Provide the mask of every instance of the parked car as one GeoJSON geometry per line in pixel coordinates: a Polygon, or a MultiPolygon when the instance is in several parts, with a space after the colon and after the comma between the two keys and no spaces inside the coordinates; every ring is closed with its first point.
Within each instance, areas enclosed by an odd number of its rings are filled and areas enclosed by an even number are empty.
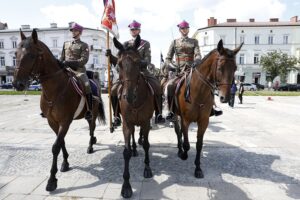
{"type": "Polygon", "coordinates": [[[3,89],[13,89],[14,88],[11,82],[8,82],[1,85],[2,90],[3,89]]]}
{"type": "Polygon", "coordinates": [[[261,84],[257,83],[251,83],[255,85],[256,85],[257,89],[260,90],[264,90],[265,86],[261,84]]]}
{"type": "Polygon", "coordinates": [[[300,84],[283,84],[279,86],[277,90],[280,91],[300,91],[300,84]]]}
{"type": "Polygon", "coordinates": [[[243,83],[244,89],[246,91],[256,91],[257,90],[257,86],[255,84],[247,83],[243,83]]]}
{"type": "Polygon", "coordinates": [[[31,91],[41,91],[42,88],[40,84],[31,84],[30,86],[29,84],[28,90],[31,91]]]}

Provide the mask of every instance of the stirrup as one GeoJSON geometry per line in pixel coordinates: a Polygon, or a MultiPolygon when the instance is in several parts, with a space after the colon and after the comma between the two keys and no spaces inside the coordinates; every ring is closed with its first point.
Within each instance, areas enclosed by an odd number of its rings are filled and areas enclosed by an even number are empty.
{"type": "Polygon", "coordinates": [[[160,114],[158,114],[155,118],[155,124],[165,123],[166,119],[165,121],[165,117],[164,119],[163,116],[160,114]]]}
{"type": "Polygon", "coordinates": [[[174,121],[174,113],[170,111],[167,115],[166,118],[166,120],[170,121],[174,121]]]}
{"type": "Polygon", "coordinates": [[[114,117],[114,120],[113,125],[116,126],[121,126],[121,119],[118,117],[114,117]]]}

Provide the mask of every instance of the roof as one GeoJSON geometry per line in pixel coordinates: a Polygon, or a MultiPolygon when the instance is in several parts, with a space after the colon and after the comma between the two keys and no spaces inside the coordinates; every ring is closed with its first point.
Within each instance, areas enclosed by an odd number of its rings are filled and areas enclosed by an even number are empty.
{"type": "MultiPolygon", "coordinates": [[[[54,31],[69,30],[69,27],[64,27],[52,28],[48,27],[50,28],[36,28],[38,32],[39,31],[54,31]]],[[[11,33],[18,32],[21,30],[19,29],[6,29],[4,30],[0,30],[0,33],[11,33]]],[[[100,29],[85,28],[83,29],[86,30],[100,31],[104,31],[100,29]]],[[[29,29],[20,29],[24,32],[32,32],[33,29],[31,28],[29,29]]]]}
{"type": "Polygon", "coordinates": [[[300,26],[300,21],[296,21],[298,22],[229,22],[219,23],[215,25],[205,27],[201,28],[197,29],[199,30],[202,30],[211,28],[220,27],[274,27],[291,26],[300,26]]]}

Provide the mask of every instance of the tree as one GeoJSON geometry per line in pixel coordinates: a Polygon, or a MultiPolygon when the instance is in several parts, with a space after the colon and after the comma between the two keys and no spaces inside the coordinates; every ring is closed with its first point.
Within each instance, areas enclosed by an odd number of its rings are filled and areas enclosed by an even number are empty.
{"type": "Polygon", "coordinates": [[[299,70],[299,68],[295,66],[299,61],[296,57],[287,55],[287,54],[280,51],[272,51],[274,52],[270,52],[265,55],[261,56],[260,63],[262,67],[262,69],[266,71],[266,73],[270,76],[271,80],[272,81],[273,81],[275,77],[280,76],[280,78],[282,82],[286,82],[287,76],[290,71],[295,70],[299,70]]]}

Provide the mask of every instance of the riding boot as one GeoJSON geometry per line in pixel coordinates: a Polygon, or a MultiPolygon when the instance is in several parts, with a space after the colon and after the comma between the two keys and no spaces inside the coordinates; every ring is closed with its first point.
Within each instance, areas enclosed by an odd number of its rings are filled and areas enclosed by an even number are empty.
{"type": "Polygon", "coordinates": [[[114,114],[114,120],[113,125],[116,126],[120,126],[121,124],[121,119],[119,111],[119,105],[118,96],[111,96],[111,100],[114,114]]]}
{"type": "Polygon", "coordinates": [[[154,96],[156,97],[155,115],[155,124],[165,123],[166,120],[165,119],[161,114],[162,110],[162,97],[163,96],[159,95],[154,96]]]}
{"type": "Polygon", "coordinates": [[[90,94],[86,94],[87,106],[87,110],[85,114],[85,119],[88,120],[92,120],[92,110],[93,104],[92,93],[88,93],[90,94]]]}
{"type": "Polygon", "coordinates": [[[170,121],[174,118],[173,107],[173,98],[175,97],[171,96],[168,96],[169,111],[166,117],[166,120],[170,121]]]}

